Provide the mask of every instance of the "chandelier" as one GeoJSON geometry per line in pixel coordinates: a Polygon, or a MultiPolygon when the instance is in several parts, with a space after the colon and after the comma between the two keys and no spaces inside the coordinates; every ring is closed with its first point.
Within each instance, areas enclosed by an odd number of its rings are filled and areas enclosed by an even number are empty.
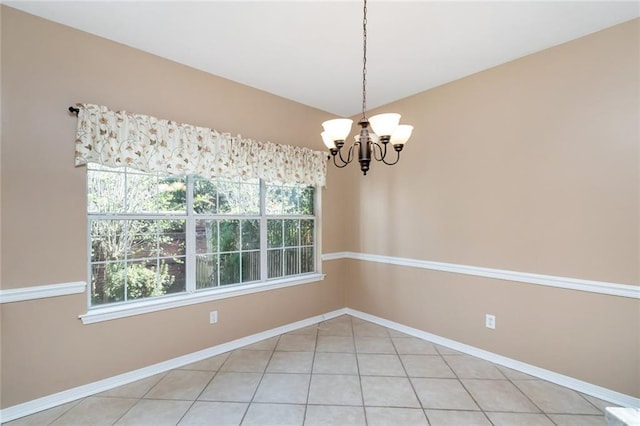
{"type": "Polygon", "coordinates": [[[345,160],[342,149],[351,130],[353,120],[344,118],[325,121],[322,125],[324,130],[321,134],[324,143],[330,151],[333,162],[337,167],[342,168],[346,166],[354,160],[354,150],[356,150],[361,170],[365,176],[369,169],[372,158],[390,166],[396,164],[400,158],[400,153],[411,135],[414,126],[399,124],[401,116],[396,113],[387,113],[379,114],[367,119],[366,115],[367,33],[367,0],[364,0],[363,15],[363,60],[362,83],[362,117],[358,123],[361,128],[359,133],[354,137],[355,141],[349,148],[345,160]],[[387,161],[387,150],[390,143],[397,154],[394,161],[387,161]]]}

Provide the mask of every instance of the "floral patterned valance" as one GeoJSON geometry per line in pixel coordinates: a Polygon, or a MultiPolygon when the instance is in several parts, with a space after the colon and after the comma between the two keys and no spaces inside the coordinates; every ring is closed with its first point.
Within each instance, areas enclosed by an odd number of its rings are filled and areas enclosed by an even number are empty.
{"type": "Polygon", "coordinates": [[[326,153],[301,147],[254,141],[207,128],[178,123],[149,116],[129,113],[124,111],[114,112],[103,106],[87,104],[77,104],[78,114],[75,161],[76,165],[83,165],[90,162],[112,167],[127,166],[146,172],[160,172],[175,175],[193,174],[205,177],[248,178],[258,178],[285,183],[298,183],[324,187],[326,180],[326,153]]]}

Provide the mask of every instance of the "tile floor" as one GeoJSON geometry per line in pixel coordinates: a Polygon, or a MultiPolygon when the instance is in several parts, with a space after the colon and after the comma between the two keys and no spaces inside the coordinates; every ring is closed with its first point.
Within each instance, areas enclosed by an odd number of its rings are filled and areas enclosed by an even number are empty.
{"type": "Polygon", "coordinates": [[[77,401],[10,422],[8,425],[241,425],[513,425],[605,425],[603,411],[608,403],[533,377],[349,316],[342,316],[323,323],[301,329],[77,401]]]}

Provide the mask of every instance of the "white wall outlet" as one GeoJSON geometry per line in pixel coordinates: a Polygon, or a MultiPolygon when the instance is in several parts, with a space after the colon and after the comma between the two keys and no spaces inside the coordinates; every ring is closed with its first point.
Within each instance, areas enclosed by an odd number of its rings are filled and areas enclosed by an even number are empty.
{"type": "Polygon", "coordinates": [[[211,311],[210,314],[210,324],[214,324],[217,323],[218,319],[218,312],[216,311],[211,311]]]}
{"type": "Polygon", "coordinates": [[[496,320],[495,315],[487,314],[485,316],[485,325],[487,328],[494,329],[496,328],[496,320]]]}

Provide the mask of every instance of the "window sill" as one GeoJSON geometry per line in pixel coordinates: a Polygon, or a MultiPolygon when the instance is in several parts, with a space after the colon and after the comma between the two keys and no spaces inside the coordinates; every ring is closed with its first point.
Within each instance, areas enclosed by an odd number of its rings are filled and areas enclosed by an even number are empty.
{"type": "Polygon", "coordinates": [[[202,290],[198,292],[168,296],[135,302],[121,304],[113,306],[90,308],[86,314],[78,316],[84,325],[117,319],[195,304],[239,296],[320,281],[324,279],[324,275],[319,273],[313,273],[305,275],[245,285],[225,287],[220,287],[210,290],[202,290]]]}

